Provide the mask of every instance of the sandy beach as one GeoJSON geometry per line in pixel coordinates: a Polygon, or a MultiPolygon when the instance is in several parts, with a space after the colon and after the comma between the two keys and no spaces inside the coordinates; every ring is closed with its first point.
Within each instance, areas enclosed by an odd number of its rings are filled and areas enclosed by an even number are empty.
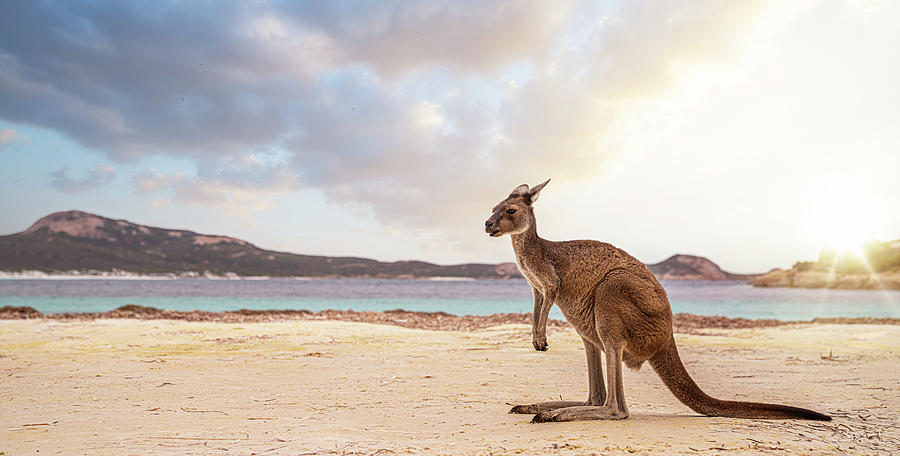
{"type": "Polygon", "coordinates": [[[461,331],[437,331],[361,322],[311,319],[256,322],[189,321],[160,319],[62,319],[34,318],[0,320],[0,454],[224,454],[228,455],[475,454],[892,454],[900,451],[900,326],[867,324],[793,324],[747,328],[696,328],[676,335],[687,368],[704,390],[717,397],[786,403],[828,413],[836,418],[830,422],[742,420],[698,416],[677,401],[649,367],[624,373],[631,418],[625,421],[530,424],[531,415],[507,415],[510,404],[562,398],[581,399],[587,397],[583,347],[575,332],[561,323],[550,328],[550,350],[541,354],[531,349],[530,328],[523,324],[504,324],[461,331]]]}

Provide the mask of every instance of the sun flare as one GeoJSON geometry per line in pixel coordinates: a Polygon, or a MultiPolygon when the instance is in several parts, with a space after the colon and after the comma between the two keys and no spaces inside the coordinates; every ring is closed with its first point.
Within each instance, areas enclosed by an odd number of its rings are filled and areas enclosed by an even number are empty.
{"type": "Polygon", "coordinates": [[[870,238],[868,231],[865,228],[855,224],[850,220],[844,220],[834,224],[824,233],[825,247],[833,249],[839,252],[852,252],[858,254],[862,254],[862,248],[866,240],[870,238]]]}
{"type": "Polygon", "coordinates": [[[873,235],[873,221],[871,216],[872,212],[866,203],[867,199],[861,196],[840,195],[840,197],[830,198],[824,201],[821,207],[819,220],[816,228],[823,246],[841,252],[853,252],[860,255],[866,241],[871,240],[873,235]]]}

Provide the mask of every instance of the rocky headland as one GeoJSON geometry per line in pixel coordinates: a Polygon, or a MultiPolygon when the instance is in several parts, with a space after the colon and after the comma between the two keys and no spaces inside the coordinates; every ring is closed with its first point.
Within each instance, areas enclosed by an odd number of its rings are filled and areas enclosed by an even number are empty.
{"type": "Polygon", "coordinates": [[[749,284],[762,287],[830,288],[837,289],[900,289],[900,240],[886,242],[870,241],[858,250],[845,250],[823,249],[817,261],[798,262],[790,269],[775,269],[765,274],[752,278],[749,284]]]}
{"type": "Polygon", "coordinates": [[[833,273],[829,271],[813,270],[799,270],[795,267],[787,270],[775,269],[765,274],[753,278],[748,282],[752,285],[762,287],[826,288],[837,289],[887,289],[900,290],[900,272],[868,273],[833,273]]]}

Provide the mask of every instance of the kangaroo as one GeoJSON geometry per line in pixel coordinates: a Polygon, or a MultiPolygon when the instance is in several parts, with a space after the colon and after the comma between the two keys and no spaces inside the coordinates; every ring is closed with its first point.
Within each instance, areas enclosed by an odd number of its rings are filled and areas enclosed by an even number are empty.
{"type": "Polygon", "coordinates": [[[647,360],[676,398],[696,412],[704,415],[741,418],[831,420],[829,416],[810,410],[784,405],[720,400],[705,394],[693,380],[683,366],[674,341],[671,309],[664,289],[645,265],[624,251],[609,244],[591,240],[549,241],[538,236],[533,205],[549,179],[532,189],[526,183],[515,188],[509,196],[494,207],[492,216],[485,222],[485,230],[491,237],[510,236],[518,267],[533,289],[534,302],[532,335],[534,348],[539,351],[547,351],[546,326],[549,310],[555,304],[582,338],[587,356],[589,395],[586,401],[553,401],[514,406],[509,413],[535,414],[532,423],[600,419],[625,420],[629,415],[623,389],[622,363],[636,371],[647,360]],[[603,381],[601,352],[605,354],[608,390],[603,381]]]}

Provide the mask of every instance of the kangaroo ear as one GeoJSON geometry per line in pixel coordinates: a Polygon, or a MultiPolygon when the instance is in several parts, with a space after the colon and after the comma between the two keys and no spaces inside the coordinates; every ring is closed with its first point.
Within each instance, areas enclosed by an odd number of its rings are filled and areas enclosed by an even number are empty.
{"type": "Polygon", "coordinates": [[[526,184],[522,184],[514,189],[511,193],[511,195],[527,195],[529,190],[529,186],[526,184]]]}
{"type": "Polygon", "coordinates": [[[527,193],[529,196],[532,203],[537,200],[540,192],[546,185],[550,180],[550,178],[542,183],[530,189],[527,193]]]}

